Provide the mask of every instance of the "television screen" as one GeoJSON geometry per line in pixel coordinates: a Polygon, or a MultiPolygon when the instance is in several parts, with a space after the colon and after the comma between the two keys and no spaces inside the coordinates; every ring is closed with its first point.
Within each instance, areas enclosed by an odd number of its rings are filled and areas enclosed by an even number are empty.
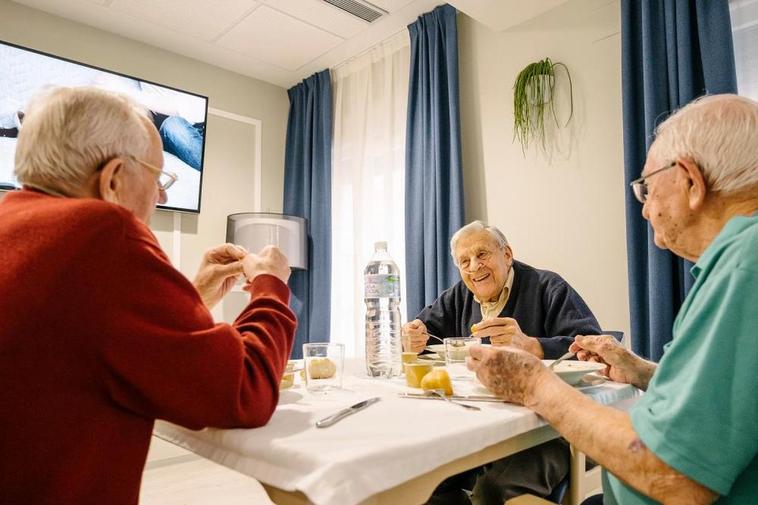
{"type": "Polygon", "coordinates": [[[23,48],[0,41],[0,189],[14,189],[20,186],[14,176],[14,162],[16,138],[21,127],[25,108],[30,99],[47,87],[62,86],[94,86],[126,94],[149,110],[152,118],[161,135],[164,151],[164,170],[172,172],[179,177],[167,192],[168,201],[158,208],[199,213],[205,140],[205,129],[207,113],[207,98],[193,93],[182,91],[23,48]]]}

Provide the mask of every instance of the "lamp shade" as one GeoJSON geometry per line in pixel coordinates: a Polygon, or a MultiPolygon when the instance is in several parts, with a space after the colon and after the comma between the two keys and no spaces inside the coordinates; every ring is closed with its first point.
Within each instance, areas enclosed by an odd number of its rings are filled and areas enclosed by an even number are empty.
{"type": "Polygon", "coordinates": [[[227,221],[226,241],[232,243],[243,246],[250,252],[257,252],[267,245],[273,245],[279,247],[289,260],[289,266],[294,269],[308,270],[308,253],[306,220],[300,217],[273,213],[250,212],[252,213],[237,213],[228,216],[227,221]]]}

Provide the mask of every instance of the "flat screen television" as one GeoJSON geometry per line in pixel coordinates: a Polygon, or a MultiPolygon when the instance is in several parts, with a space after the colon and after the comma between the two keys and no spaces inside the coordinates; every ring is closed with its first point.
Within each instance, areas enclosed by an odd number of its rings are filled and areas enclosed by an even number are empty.
{"type": "Polygon", "coordinates": [[[199,213],[200,208],[208,99],[203,96],[135,78],[0,41],[0,189],[15,189],[20,186],[14,175],[14,163],[16,140],[19,130],[22,126],[23,113],[29,100],[47,87],[60,86],[94,86],[127,94],[150,111],[153,121],[161,134],[164,151],[164,169],[178,175],[178,181],[167,190],[167,202],[158,208],[187,212],[199,213]]]}

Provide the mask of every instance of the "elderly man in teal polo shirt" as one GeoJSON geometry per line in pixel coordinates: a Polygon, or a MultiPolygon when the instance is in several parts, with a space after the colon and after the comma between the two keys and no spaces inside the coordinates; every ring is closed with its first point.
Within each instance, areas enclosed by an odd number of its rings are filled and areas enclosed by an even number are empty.
{"type": "Polygon", "coordinates": [[[647,392],[628,413],[600,405],[565,384],[533,355],[514,349],[473,348],[468,364],[486,386],[509,401],[524,404],[546,418],[565,438],[606,468],[602,503],[609,504],[710,504],[757,504],[758,496],[758,102],[734,95],[713,95],[687,105],[660,125],[640,178],[631,184],[636,196],[643,204],[643,215],[654,229],[656,245],[696,263],[691,272],[696,280],[674,323],[672,339],[659,365],[640,359],[607,336],[577,337],[571,348],[580,359],[604,362],[610,379],[635,385],[647,392]]]}

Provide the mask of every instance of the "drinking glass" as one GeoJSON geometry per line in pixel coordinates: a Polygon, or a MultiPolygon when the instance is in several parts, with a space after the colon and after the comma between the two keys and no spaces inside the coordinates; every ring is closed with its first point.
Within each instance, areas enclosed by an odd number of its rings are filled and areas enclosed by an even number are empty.
{"type": "Polygon", "coordinates": [[[449,337],[444,339],[445,351],[445,359],[446,367],[451,378],[456,379],[472,379],[476,376],[473,372],[469,371],[466,365],[466,357],[469,356],[469,351],[471,346],[481,344],[481,339],[478,337],[449,337]]]}
{"type": "Polygon", "coordinates": [[[331,390],[342,388],[342,381],[344,362],[344,345],[340,343],[307,343],[303,345],[303,354],[305,371],[306,389],[311,392],[317,392],[324,393],[331,390]]]}

